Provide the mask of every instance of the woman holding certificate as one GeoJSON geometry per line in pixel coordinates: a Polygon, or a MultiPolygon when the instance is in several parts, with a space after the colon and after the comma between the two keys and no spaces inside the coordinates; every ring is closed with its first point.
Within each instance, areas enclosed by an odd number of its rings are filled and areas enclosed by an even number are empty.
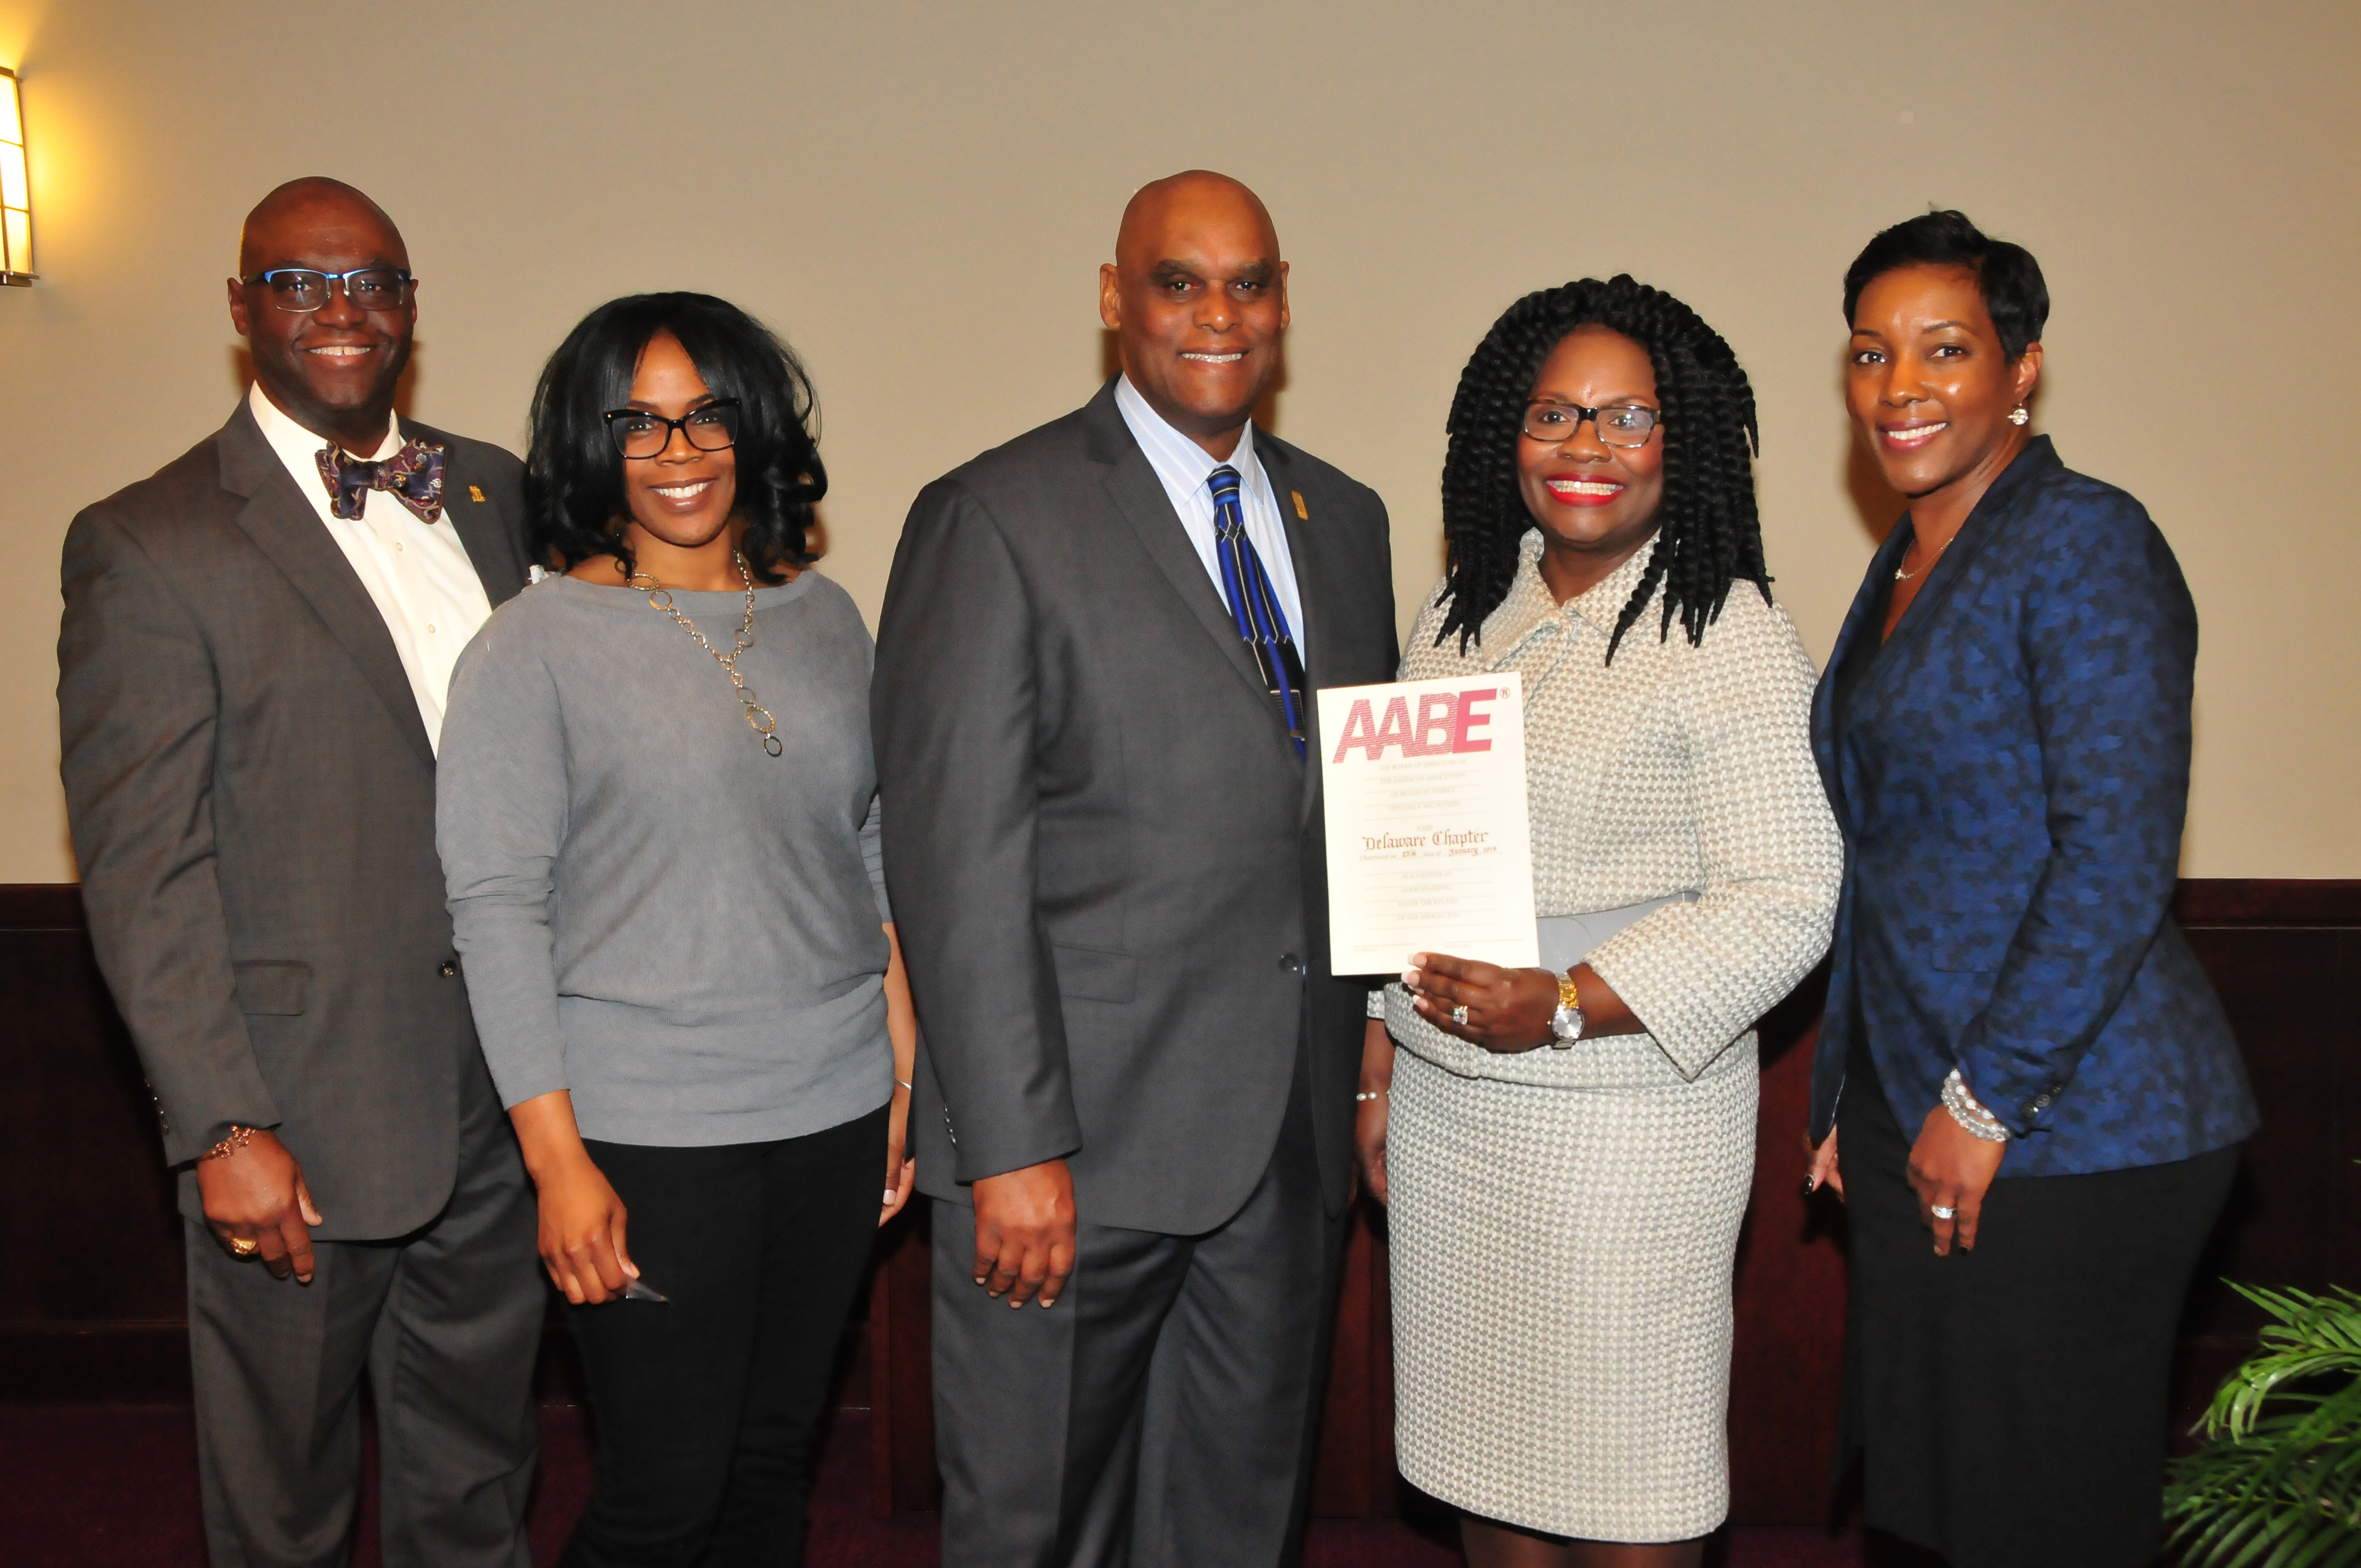
{"type": "Polygon", "coordinates": [[[1767,586],[1752,482],[1753,395],[1729,345],[1686,306],[1623,276],[1541,291],[1512,305],[1474,353],[1454,400],[1443,488],[1449,567],[1408,641],[1403,679],[1521,672],[1541,969],[1514,970],[1421,952],[1369,1026],[1358,1140],[1367,1182],[1390,1211],[1400,1465],[1409,1480],[1459,1508],[1471,1565],[1693,1565],[1727,1508],[1726,1413],[1734,1252],[1755,1156],[1756,1022],[1827,948],[1842,855],[1808,742],[1814,669],[1767,586]]]}

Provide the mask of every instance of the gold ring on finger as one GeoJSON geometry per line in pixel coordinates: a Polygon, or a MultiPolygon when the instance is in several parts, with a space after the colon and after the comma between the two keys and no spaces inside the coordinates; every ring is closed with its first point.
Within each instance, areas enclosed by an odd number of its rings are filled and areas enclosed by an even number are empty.
{"type": "Polygon", "coordinates": [[[229,1246],[234,1255],[241,1258],[253,1256],[258,1252],[259,1243],[252,1238],[233,1236],[229,1240],[229,1246]]]}

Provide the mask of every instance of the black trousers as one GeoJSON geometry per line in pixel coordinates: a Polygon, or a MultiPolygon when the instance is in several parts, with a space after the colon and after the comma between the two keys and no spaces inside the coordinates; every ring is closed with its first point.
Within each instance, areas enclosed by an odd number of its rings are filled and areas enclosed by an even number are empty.
{"type": "Polygon", "coordinates": [[[870,1256],[884,1182],[888,1109],[800,1138],[694,1148],[585,1142],[629,1211],[628,1246],[645,1285],[668,1298],[568,1308],[588,1375],[598,1433],[594,1495],[561,1561],[568,1568],[801,1564],[813,1442],[843,1324],[870,1256]]]}
{"type": "Polygon", "coordinates": [[[1863,1450],[1865,1522],[1940,1553],[1953,1568],[2144,1568],[2158,1549],[2168,1387],[2175,1334],[2192,1271],[2236,1173],[2235,1147],[2170,1163],[2084,1175],[2009,1179],[2004,1163],[1983,1204],[1975,1250],[1937,1258],[1905,1177],[1909,1148],[1919,1129],[1900,1127],[1865,1057],[1853,1055],[1839,1111],[1840,1155],[1852,1241],[1848,1338],[1847,1443],[1863,1450]]]}
{"type": "Polygon", "coordinates": [[[233,1259],[203,1224],[184,1221],[199,1470],[208,1554],[214,1568],[327,1568],[346,1562],[360,1481],[359,1389],[365,1369],[374,1395],[379,1449],[382,1561],[390,1568],[530,1568],[524,1520],[540,1435],[530,1391],[548,1292],[534,1254],[536,1203],[508,1122],[481,1060],[463,1082],[457,1168],[453,1193],[435,1220],[407,1236],[383,1241],[314,1241],[315,1277],[309,1285],[272,1278],[258,1261],[233,1259]]]}
{"type": "Polygon", "coordinates": [[[973,1208],[938,1201],[933,1218],[931,1301],[938,1455],[944,1481],[942,1560],[948,1568],[1268,1568],[1292,1560],[1303,1517],[1346,1220],[1324,1210],[1309,1110],[1307,1070],[1301,1058],[1279,1139],[1259,1182],[1235,1216],[1203,1235],[1180,1236],[1079,1223],[1076,1269],[1055,1308],[1014,1310],[973,1285],[973,1208]]]}

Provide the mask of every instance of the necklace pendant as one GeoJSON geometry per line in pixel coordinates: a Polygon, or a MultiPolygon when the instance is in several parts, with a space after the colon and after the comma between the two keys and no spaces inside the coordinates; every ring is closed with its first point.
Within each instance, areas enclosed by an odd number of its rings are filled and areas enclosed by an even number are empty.
{"type": "Polygon", "coordinates": [[[745,608],[730,652],[724,656],[675,604],[670,594],[655,578],[638,571],[626,576],[627,586],[648,592],[650,606],[664,612],[721,666],[743,705],[747,722],[760,734],[764,751],[775,759],[783,754],[783,744],[774,732],[775,721],[768,710],[761,707],[736,665],[738,655],[754,644],[752,621],[756,609],[756,587],[744,554],[733,552],[733,558],[745,589],[745,608]]]}

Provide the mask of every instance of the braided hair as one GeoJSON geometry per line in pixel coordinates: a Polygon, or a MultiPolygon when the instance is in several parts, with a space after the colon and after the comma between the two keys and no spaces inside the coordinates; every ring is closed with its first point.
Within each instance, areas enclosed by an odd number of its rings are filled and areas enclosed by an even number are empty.
{"type": "Polygon", "coordinates": [[[1458,631],[1462,653],[1508,594],[1519,568],[1520,540],[1534,524],[1521,490],[1518,452],[1528,398],[1545,360],[1576,327],[1599,324],[1637,342],[1650,356],[1663,412],[1664,486],[1654,551],[1644,576],[1620,613],[1607,652],[1608,662],[1660,587],[1664,597],[1660,638],[1667,638],[1676,614],[1694,646],[1720,613],[1733,581],[1751,581],[1771,601],[1750,463],[1760,441],[1752,387],[1727,343],[1690,309],[1670,295],[1621,274],[1609,280],[1585,280],[1534,292],[1517,302],[1494,323],[1464,370],[1450,411],[1442,490],[1448,565],[1437,602],[1450,605],[1436,641],[1458,631]]]}

